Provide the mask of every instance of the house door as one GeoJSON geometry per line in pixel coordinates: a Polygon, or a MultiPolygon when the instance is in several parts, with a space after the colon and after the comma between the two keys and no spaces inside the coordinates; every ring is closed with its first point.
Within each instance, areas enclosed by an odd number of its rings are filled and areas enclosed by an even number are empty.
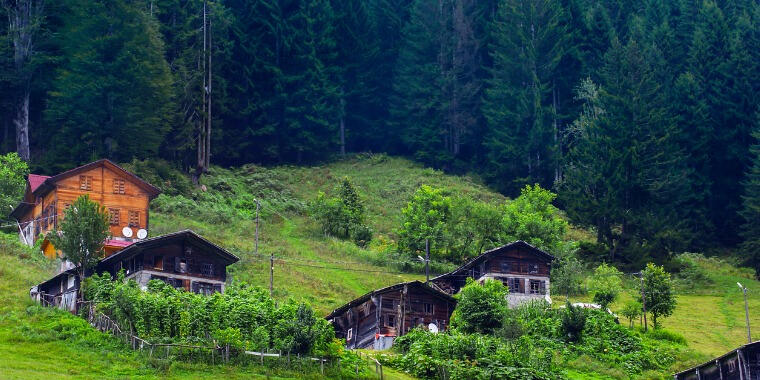
{"type": "Polygon", "coordinates": [[[190,290],[190,280],[186,279],[184,280],[183,281],[183,286],[185,290],[189,292],[190,290]]]}

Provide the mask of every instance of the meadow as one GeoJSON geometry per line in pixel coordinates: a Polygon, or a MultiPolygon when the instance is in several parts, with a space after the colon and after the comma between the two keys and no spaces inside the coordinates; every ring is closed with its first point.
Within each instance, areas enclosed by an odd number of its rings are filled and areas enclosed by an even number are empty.
{"type": "MultiPolygon", "coordinates": [[[[184,229],[191,229],[239,256],[242,260],[230,268],[232,282],[245,282],[264,287],[269,287],[269,257],[274,254],[274,295],[276,299],[293,298],[309,302],[319,313],[326,314],[336,307],[371,290],[403,281],[425,279],[421,263],[395,253],[393,248],[402,208],[413,192],[422,184],[444,187],[455,193],[494,203],[506,202],[506,198],[490,190],[475,176],[450,176],[400,158],[366,154],[319,166],[305,167],[288,166],[264,167],[249,165],[238,168],[214,168],[201,180],[202,188],[193,187],[188,178],[162,163],[133,162],[124,166],[161,188],[164,194],[152,202],[149,231],[153,236],[184,229]],[[358,189],[367,209],[367,222],[374,231],[374,238],[366,249],[357,247],[354,243],[325,236],[306,212],[308,202],[316,197],[319,191],[330,193],[344,176],[348,176],[358,189]],[[260,201],[258,254],[255,246],[256,216],[255,198],[260,201]]],[[[262,378],[270,375],[276,378],[303,378],[304,374],[285,371],[267,374],[268,369],[252,365],[216,366],[184,362],[156,363],[131,351],[105,336],[77,323],[77,317],[36,307],[28,298],[28,288],[53,274],[55,265],[28,251],[14,248],[9,235],[0,247],[0,374],[9,379],[76,378],[262,378]]],[[[663,328],[684,338],[689,346],[680,349],[676,363],[666,371],[643,373],[640,378],[659,378],[709,359],[746,342],[743,300],[737,281],[747,286],[752,326],[760,326],[760,295],[755,291],[760,285],[750,270],[737,268],[735,262],[697,257],[700,276],[677,279],[679,304],[671,317],[663,319],[663,328]]],[[[601,362],[581,357],[561,361],[566,377],[581,379],[628,378],[621,372],[609,369],[601,362]]],[[[637,296],[632,278],[627,278],[625,293],[610,308],[618,312],[627,301],[637,296]]],[[[591,232],[571,227],[567,239],[592,239],[591,232]]],[[[434,264],[433,273],[441,273],[452,268],[452,264],[434,264]]],[[[589,301],[590,295],[570,296],[572,302],[589,301]]],[[[385,377],[406,378],[403,374],[388,370],[385,377]]],[[[554,305],[563,305],[565,297],[554,295],[554,305]]]]}

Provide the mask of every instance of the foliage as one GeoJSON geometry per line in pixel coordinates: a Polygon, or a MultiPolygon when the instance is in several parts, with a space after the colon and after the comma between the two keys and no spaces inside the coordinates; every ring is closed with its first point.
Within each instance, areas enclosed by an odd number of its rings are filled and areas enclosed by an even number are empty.
{"type": "Polygon", "coordinates": [[[0,220],[6,220],[5,216],[11,211],[11,209],[16,207],[23,196],[26,186],[26,178],[29,173],[29,169],[27,163],[21,159],[14,151],[4,155],[0,155],[0,216],[0,220]]]}
{"type": "Polygon", "coordinates": [[[583,273],[585,269],[583,263],[572,255],[569,255],[555,260],[551,269],[551,281],[552,293],[560,295],[577,295],[582,294],[585,290],[583,286],[583,273]]]}
{"type": "Polygon", "coordinates": [[[85,194],[77,198],[64,212],[63,219],[60,223],[59,232],[54,230],[47,234],[47,238],[57,250],[61,251],[64,258],[74,264],[77,269],[80,281],[84,281],[84,276],[87,271],[95,266],[104,253],[103,249],[105,241],[110,235],[109,217],[106,213],[104,206],[90,199],[89,195],[85,194]]]}
{"type": "Polygon", "coordinates": [[[451,327],[465,333],[480,333],[487,334],[492,333],[501,327],[508,310],[508,304],[507,300],[508,290],[500,280],[486,280],[482,285],[471,278],[468,278],[466,286],[462,288],[457,295],[458,301],[457,308],[451,318],[451,327]]]}
{"type": "Polygon", "coordinates": [[[134,280],[125,281],[122,271],[119,275],[114,282],[108,274],[96,275],[88,278],[83,289],[85,298],[96,303],[97,308],[143,338],[153,342],[197,342],[209,344],[214,340],[221,344],[228,344],[235,349],[275,349],[295,354],[330,355],[335,353],[334,331],[327,321],[314,315],[312,307],[289,299],[278,307],[265,290],[243,284],[226,288],[225,294],[215,293],[209,297],[176,289],[158,280],[151,280],[146,291],[142,291],[134,280]]]}
{"type": "Polygon", "coordinates": [[[416,253],[425,252],[425,243],[427,239],[430,248],[431,258],[443,256],[442,246],[436,242],[442,241],[446,226],[451,214],[451,200],[443,189],[422,185],[414,194],[406,206],[402,210],[402,218],[398,244],[400,251],[416,253]]]}
{"type": "Polygon", "coordinates": [[[624,308],[620,312],[623,316],[627,318],[629,322],[629,327],[633,327],[635,320],[639,318],[642,314],[642,306],[640,302],[634,300],[625,304],[624,308]]]}
{"type": "Polygon", "coordinates": [[[580,340],[586,323],[586,310],[580,306],[574,306],[567,301],[561,316],[561,325],[564,337],[567,342],[576,342],[580,340]]]}
{"type": "Polygon", "coordinates": [[[644,297],[646,304],[647,312],[651,313],[653,325],[656,329],[660,327],[660,322],[657,318],[667,317],[671,315],[675,309],[676,303],[673,287],[669,273],[665,272],[664,267],[648,263],[646,267],[642,272],[643,277],[644,297]]]}
{"type": "Polygon", "coordinates": [[[532,186],[526,185],[521,191],[520,196],[513,201],[506,204],[503,215],[504,233],[503,241],[523,240],[533,245],[551,252],[560,249],[568,225],[567,221],[558,216],[558,209],[552,203],[557,195],[536,184],[532,186]]]}
{"type": "Polygon", "coordinates": [[[351,182],[348,177],[344,177],[341,184],[336,190],[340,196],[328,198],[325,193],[320,192],[315,200],[309,204],[309,213],[320,223],[325,234],[345,239],[350,238],[354,240],[357,245],[364,247],[371,241],[372,235],[372,229],[365,224],[365,214],[364,207],[355,187],[351,182]]]}
{"type": "Polygon", "coordinates": [[[622,290],[622,274],[616,267],[603,263],[595,269],[593,274],[589,279],[588,290],[594,294],[593,301],[601,305],[603,310],[606,310],[611,303],[615,301],[622,290]]]}
{"type": "Polygon", "coordinates": [[[420,329],[415,329],[397,339],[393,347],[404,355],[397,358],[384,357],[386,364],[402,369],[420,378],[427,379],[440,378],[444,376],[455,378],[485,379],[493,377],[500,378],[531,379],[562,379],[563,377],[552,360],[552,353],[535,345],[530,339],[520,338],[509,344],[497,338],[485,335],[475,334],[468,335],[458,332],[434,334],[420,329]]]}

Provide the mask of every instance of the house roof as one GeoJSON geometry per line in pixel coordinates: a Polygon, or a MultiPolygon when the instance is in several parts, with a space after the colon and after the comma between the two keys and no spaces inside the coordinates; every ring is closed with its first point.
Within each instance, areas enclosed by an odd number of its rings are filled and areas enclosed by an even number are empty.
{"type": "Polygon", "coordinates": [[[526,248],[537,256],[545,260],[550,262],[554,260],[554,256],[522,240],[520,240],[486,251],[452,271],[438,276],[432,279],[431,281],[435,281],[449,276],[456,275],[471,268],[476,264],[487,257],[489,257],[509,249],[521,247],[526,248]]]}
{"type": "Polygon", "coordinates": [[[32,193],[46,180],[51,177],[49,176],[33,174],[29,174],[28,178],[27,178],[30,189],[32,193]]]}
{"type": "Polygon", "coordinates": [[[220,256],[230,264],[239,261],[239,258],[226,250],[204,238],[189,229],[167,234],[135,242],[123,249],[101,260],[98,265],[120,260],[126,259],[138,254],[144,250],[157,247],[176,242],[186,241],[190,241],[205,248],[210,252],[220,256]]]}
{"type": "MultiPolygon", "coordinates": [[[[50,177],[40,175],[30,174],[28,178],[29,188],[30,192],[36,196],[42,196],[55,188],[54,184],[59,181],[87,170],[97,167],[104,166],[125,176],[131,179],[131,181],[148,193],[151,200],[160,194],[160,190],[154,186],[132,173],[124,169],[115,163],[107,159],[101,159],[96,161],[74,168],[50,177]]],[[[21,217],[27,208],[34,206],[22,201],[9,215],[17,219],[21,217]]]]}
{"type": "Polygon", "coordinates": [[[430,293],[443,299],[446,301],[456,303],[456,299],[450,295],[442,292],[422,282],[414,280],[416,281],[405,282],[374,290],[367,293],[335,309],[328,315],[324,318],[330,320],[341,314],[350,308],[361,304],[365,302],[375,295],[389,292],[401,289],[405,286],[411,286],[430,293]]]}
{"type": "Polygon", "coordinates": [[[744,344],[735,349],[715,358],[690,368],[674,374],[676,376],[693,372],[698,368],[705,367],[703,366],[711,365],[715,364],[716,360],[720,360],[725,358],[729,356],[735,355],[738,351],[747,348],[752,348],[760,346],[760,341],[755,341],[750,343],[744,344]]]}

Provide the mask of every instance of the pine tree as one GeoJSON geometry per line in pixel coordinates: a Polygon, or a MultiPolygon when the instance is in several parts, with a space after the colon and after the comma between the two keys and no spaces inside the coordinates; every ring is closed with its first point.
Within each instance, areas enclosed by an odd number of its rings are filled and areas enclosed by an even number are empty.
{"type": "Polygon", "coordinates": [[[394,79],[394,100],[392,104],[395,131],[400,135],[407,151],[413,153],[416,158],[426,163],[438,166],[453,167],[455,160],[461,158],[464,147],[473,150],[472,133],[476,127],[481,85],[477,70],[480,64],[482,37],[475,34],[474,21],[479,18],[477,2],[471,0],[455,2],[451,1],[418,0],[413,3],[410,19],[403,31],[403,39],[394,79]]]}
{"type": "Polygon", "coordinates": [[[614,40],[601,73],[601,89],[587,83],[580,95],[587,100],[586,110],[575,126],[575,139],[564,181],[561,185],[568,214],[575,219],[595,226],[598,234],[598,239],[610,248],[610,260],[621,252],[631,261],[642,260],[640,248],[645,242],[650,250],[660,253],[678,249],[678,243],[683,244],[682,228],[678,222],[678,198],[688,191],[683,185],[688,173],[683,164],[683,158],[674,138],[675,124],[668,113],[661,87],[656,79],[656,72],[649,64],[645,53],[634,39],[624,46],[614,40]]]}
{"type": "Polygon", "coordinates": [[[744,240],[741,247],[745,262],[760,271],[760,223],[756,222],[760,219],[760,108],[758,111],[755,115],[755,127],[752,135],[755,140],[755,144],[750,148],[751,158],[751,165],[747,173],[746,178],[743,184],[744,189],[742,198],[743,202],[743,206],[741,213],[744,222],[742,226],[741,235],[744,240]]]}
{"type": "Polygon", "coordinates": [[[492,30],[492,43],[489,47],[494,64],[487,85],[482,110],[487,122],[488,132],[484,142],[489,170],[488,177],[497,182],[501,189],[513,190],[527,183],[549,184],[554,180],[555,166],[553,155],[558,154],[554,129],[553,86],[558,64],[564,55],[564,45],[567,41],[566,29],[562,22],[564,12],[557,0],[521,1],[505,0],[501,3],[492,30]]]}
{"type": "Polygon", "coordinates": [[[95,158],[108,157],[118,160],[128,160],[134,157],[145,158],[155,156],[172,119],[172,80],[164,55],[164,48],[156,22],[148,12],[147,4],[141,1],[117,2],[85,1],[72,2],[67,20],[60,33],[61,37],[60,47],[64,62],[58,73],[50,98],[46,116],[49,123],[60,126],[58,133],[54,136],[51,160],[60,161],[61,156],[75,162],[86,162],[95,158]]]}

